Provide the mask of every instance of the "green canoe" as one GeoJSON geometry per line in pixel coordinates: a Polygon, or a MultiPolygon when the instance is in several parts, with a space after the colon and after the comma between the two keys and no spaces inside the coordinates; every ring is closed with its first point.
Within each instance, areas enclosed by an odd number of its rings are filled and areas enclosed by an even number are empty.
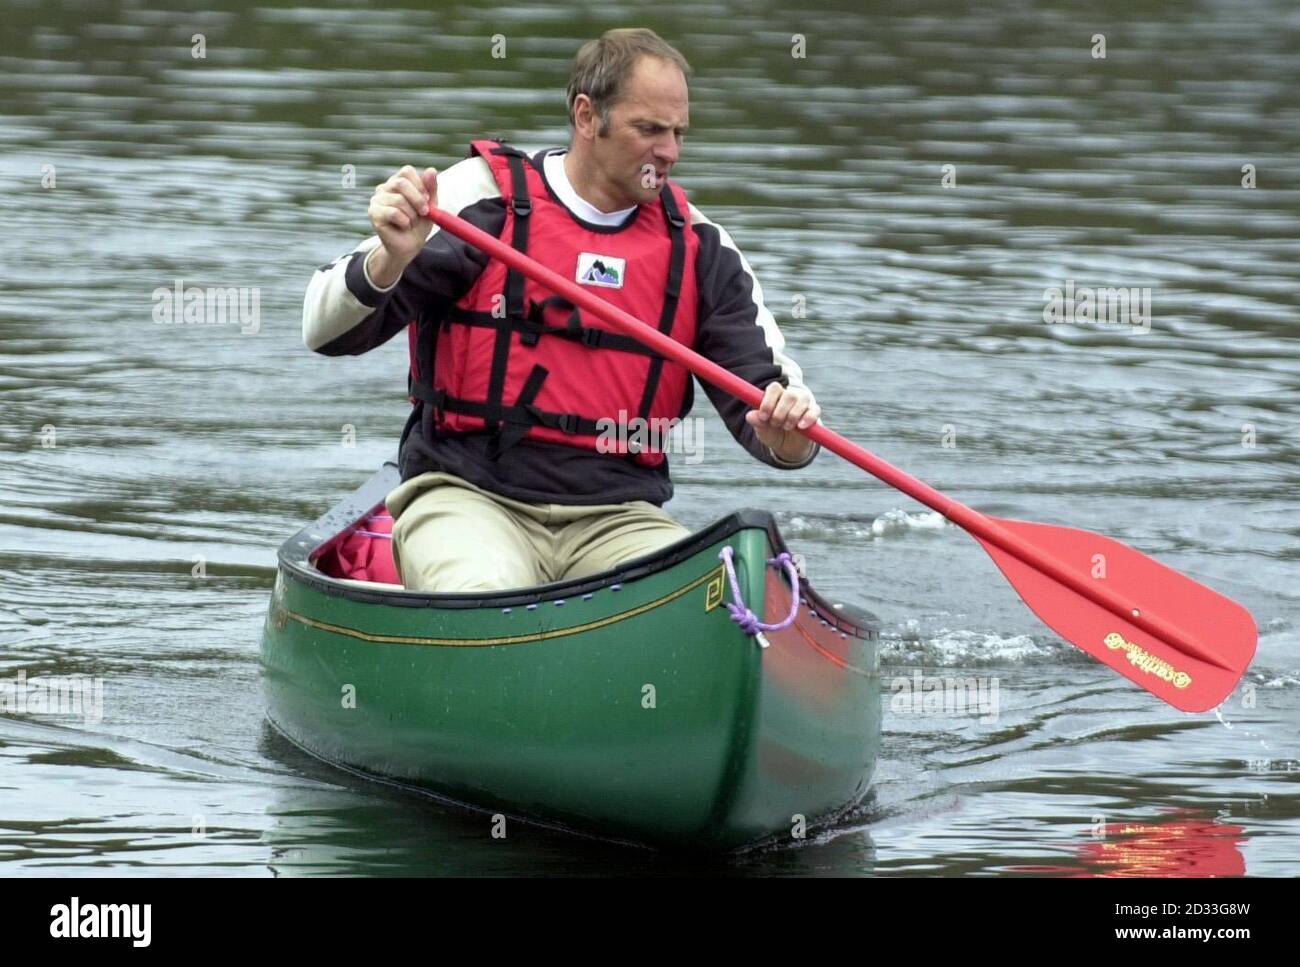
{"type": "Polygon", "coordinates": [[[737,512],[674,545],[601,575],[528,589],[486,594],[428,594],[340,576],[340,543],[372,535],[373,522],[399,477],[390,463],[349,498],[284,543],[261,648],[269,720],[290,741],[328,762],[416,787],[476,808],[611,839],[718,851],[811,829],[857,803],[867,790],[879,747],[881,711],[877,622],[858,608],[826,601],[802,580],[797,618],[785,629],[755,636],[741,631],[724,604],[733,598],[720,553],[730,546],[744,602],[765,622],[778,623],[791,609],[790,585],[783,570],[767,562],[786,548],[770,514],[737,512]]]}

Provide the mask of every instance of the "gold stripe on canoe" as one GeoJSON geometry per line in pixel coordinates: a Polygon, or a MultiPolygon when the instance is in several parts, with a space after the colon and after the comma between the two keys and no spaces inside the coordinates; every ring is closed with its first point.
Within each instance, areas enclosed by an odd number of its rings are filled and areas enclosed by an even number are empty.
{"type": "MultiPolygon", "coordinates": [[[[278,609],[287,618],[309,627],[370,642],[438,646],[455,646],[476,647],[527,643],[584,633],[637,616],[678,598],[707,582],[719,587],[726,572],[720,565],[687,584],[655,600],[612,616],[575,626],[530,634],[487,638],[438,638],[374,634],[310,618],[282,607],[278,609]]],[[[706,611],[718,606],[709,593],[710,602],[706,602],[706,611]]]]}

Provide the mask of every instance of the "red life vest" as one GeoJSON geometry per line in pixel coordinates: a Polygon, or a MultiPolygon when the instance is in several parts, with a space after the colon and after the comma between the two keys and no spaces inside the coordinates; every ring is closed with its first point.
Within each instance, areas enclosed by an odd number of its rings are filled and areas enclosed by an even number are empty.
{"type": "MultiPolygon", "coordinates": [[[[488,454],[493,460],[524,438],[624,454],[647,467],[662,464],[665,455],[655,445],[636,446],[648,433],[628,424],[666,429],[687,407],[690,372],[596,319],[585,317],[569,302],[492,258],[468,293],[442,319],[437,332],[421,334],[414,323],[411,330],[411,395],[425,404],[424,425],[443,433],[491,432],[488,454]]],[[[656,203],[641,204],[625,228],[600,231],[582,225],[548,190],[536,160],[500,141],[476,140],[470,149],[489,163],[507,210],[501,238],[561,275],[592,286],[595,294],[646,322],[657,318],[659,330],[690,348],[695,341],[697,293],[694,265],[699,242],[690,226],[685,193],[669,181],[656,203]]],[[[662,435],[650,433],[650,441],[662,444],[662,435]]]]}

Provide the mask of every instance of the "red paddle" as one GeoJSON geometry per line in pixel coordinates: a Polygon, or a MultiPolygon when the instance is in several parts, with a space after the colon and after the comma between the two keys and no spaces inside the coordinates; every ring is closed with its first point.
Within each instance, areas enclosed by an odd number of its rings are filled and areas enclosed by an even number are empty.
{"type": "MultiPolygon", "coordinates": [[[[1173,706],[1185,711],[1205,711],[1218,705],[1230,694],[1254,656],[1258,634],[1252,615],[1240,604],[1115,540],[1083,530],[995,517],[980,513],[948,497],[818,423],[800,433],[936,511],[976,537],[1033,612],[1059,635],[1173,706]]],[[[428,216],[439,226],[527,276],[596,317],[757,409],[761,404],[763,391],[453,214],[434,208],[428,216]]]]}

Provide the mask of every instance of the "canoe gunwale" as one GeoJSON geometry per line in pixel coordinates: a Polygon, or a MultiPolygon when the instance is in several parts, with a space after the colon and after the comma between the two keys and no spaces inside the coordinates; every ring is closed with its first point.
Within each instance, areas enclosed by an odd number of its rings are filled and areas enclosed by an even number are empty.
{"type": "MultiPolygon", "coordinates": [[[[399,483],[398,467],[388,462],[350,495],[286,540],[277,551],[280,574],[326,595],[343,598],[360,603],[414,608],[469,609],[512,607],[570,597],[628,582],[659,572],[699,555],[703,550],[745,529],[764,530],[777,554],[788,549],[771,513],[753,509],[740,509],[652,555],[596,575],[544,585],[532,589],[466,593],[442,593],[360,587],[326,575],[312,563],[319,549],[373,511],[399,483]]],[[[878,636],[878,621],[873,615],[846,602],[834,605],[822,597],[806,580],[801,579],[800,593],[818,616],[855,637],[870,638],[878,636]]]]}

